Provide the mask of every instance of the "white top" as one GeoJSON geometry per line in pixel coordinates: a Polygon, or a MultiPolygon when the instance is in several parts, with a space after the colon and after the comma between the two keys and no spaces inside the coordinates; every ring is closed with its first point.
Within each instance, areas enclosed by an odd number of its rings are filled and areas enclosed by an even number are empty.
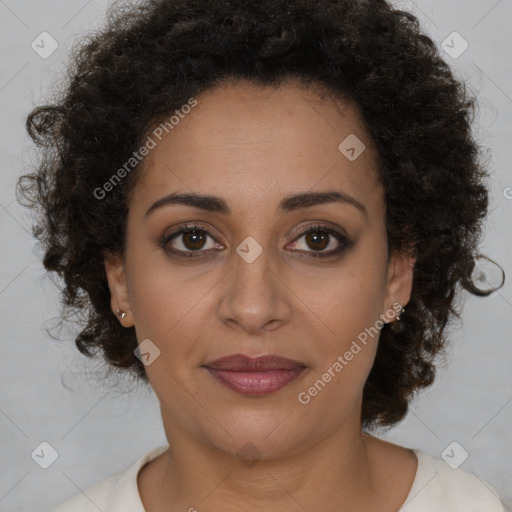
{"type": "MultiPolygon", "coordinates": [[[[506,512],[495,490],[488,484],[473,474],[459,468],[454,470],[446,463],[418,449],[412,449],[418,459],[418,465],[416,475],[407,498],[398,512],[506,512]]],[[[168,445],[155,448],[141,457],[129,468],[89,487],[83,492],[76,495],[52,511],[54,512],[123,512],[145,512],[138,489],[137,478],[140,469],[148,462],[168,449],[168,445]]]]}

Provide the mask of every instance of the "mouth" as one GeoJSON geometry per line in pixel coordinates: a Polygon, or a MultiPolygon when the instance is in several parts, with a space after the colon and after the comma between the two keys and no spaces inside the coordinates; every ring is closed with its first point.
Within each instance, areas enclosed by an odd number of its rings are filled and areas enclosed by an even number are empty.
{"type": "Polygon", "coordinates": [[[244,395],[255,396],[263,396],[278,391],[298,378],[308,368],[303,364],[290,359],[272,355],[265,355],[254,359],[240,354],[236,354],[216,360],[203,366],[217,381],[234,391],[244,395]]]}

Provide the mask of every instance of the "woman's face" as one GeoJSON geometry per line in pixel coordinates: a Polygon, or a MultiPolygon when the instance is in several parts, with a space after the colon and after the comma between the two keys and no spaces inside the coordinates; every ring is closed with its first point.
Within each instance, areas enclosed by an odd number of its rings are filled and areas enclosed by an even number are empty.
{"type": "MultiPolygon", "coordinates": [[[[143,342],[148,379],[159,400],[167,437],[184,433],[233,455],[251,443],[263,457],[278,456],[305,449],[344,429],[359,433],[362,390],[374,360],[378,338],[377,329],[394,318],[394,303],[406,304],[410,296],[413,260],[395,254],[388,262],[383,189],[377,180],[375,153],[355,107],[344,102],[341,113],[330,100],[323,100],[292,82],[273,90],[236,81],[196,97],[197,105],[159,139],[149,152],[129,205],[126,258],[109,261],[106,265],[112,297],[112,307],[127,312],[122,325],[135,325],[138,342],[143,342]],[[242,393],[222,383],[205,365],[231,354],[281,356],[298,362],[304,369],[293,373],[294,379],[282,388],[257,394],[242,393]],[[208,209],[172,201],[151,209],[154,203],[171,194],[209,195],[208,209]],[[292,195],[336,193],[348,200],[293,200],[292,195]],[[195,233],[172,235],[191,224],[197,226],[195,233]],[[303,234],[310,226],[320,226],[315,233],[303,234]]],[[[290,372],[276,371],[276,378],[290,376],[290,372]]]]}

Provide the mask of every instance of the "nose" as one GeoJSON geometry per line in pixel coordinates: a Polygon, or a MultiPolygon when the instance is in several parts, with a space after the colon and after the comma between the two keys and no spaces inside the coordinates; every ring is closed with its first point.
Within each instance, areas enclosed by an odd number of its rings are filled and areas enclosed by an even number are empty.
{"type": "Polygon", "coordinates": [[[290,290],[284,282],[278,271],[271,268],[271,256],[270,251],[263,249],[255,259],[246,258],[242,250],[247,247],[241,244],[240,253],[234,252],[232,258],[232,269],[223,280],[221,297],[218,312],[221,321],[247,333],[259,335],[275,329],[289,321],[291,315],[290,290]]]}

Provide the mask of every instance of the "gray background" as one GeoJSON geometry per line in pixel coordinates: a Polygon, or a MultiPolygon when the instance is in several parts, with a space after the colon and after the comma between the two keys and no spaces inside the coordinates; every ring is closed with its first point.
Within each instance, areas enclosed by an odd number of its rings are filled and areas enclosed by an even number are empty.
{"type": "MultiPolygon", "coordinates": [[[[150,388],[138,387],[128,378],[122,378],[115,389],[104,379],[105,367],[80,355],[73,343],[73,327],[70,323],[60,334],[62,341],[55,341],[43,329],[54,325],[59,313],[59,293],[44,271],[30,233],[30,217],[16,201],[13,188],[19,175],[29,170],[35,154],[24,128],[26,114],[49,94],[52,85],[62,76],[72,43],[83,34],[101,25],[108,0],[28,0],[24,1],[0,0],[0,101],[1,115],[0,138],[2,165],[0,193],[0,320],[2,327],[0,422],[0,511],[47,511],[84,488],[127,467],[146,451],[166,443],[156,398],[150,388]],[[60,45],[48,59],[42,59],[30,46],[43,30],[49,33],[60,45]],[[32,460],[31,453],[45,440],[58,452],[58,457],[48,469],[43,469],[32,460]]],[[[460,468],[473,472],[496,488],[508,507],[512,507],[512,388],[510,319],[512,312],[512,245],[510,223],[512,212],[512,129],[512,62],[510,58],[512,10],[511,1],[474,0],[435,2],[431,0],[394,2],[418,16],[426,32],[434,39],[458,76],[466,81],[479,100],[474,133],[485,148],[492,177],[490,212],[481,251],[501,264],[508,276],[503,288],[486,299],[463,294],[463,323],[452,326],[452,344],[434,385],[415,400],[406,419],[398,427],[379,435],[404,446],[419,448],[439,458],[447,446],[455,440],[470,454],[460,468]],[[455,30],[470,44],[464,53],[455,59],[444,53],[441,43],[455,30]]],[[[482,268],[489,280],[493,279],[492,270],[482,268]]]]}

